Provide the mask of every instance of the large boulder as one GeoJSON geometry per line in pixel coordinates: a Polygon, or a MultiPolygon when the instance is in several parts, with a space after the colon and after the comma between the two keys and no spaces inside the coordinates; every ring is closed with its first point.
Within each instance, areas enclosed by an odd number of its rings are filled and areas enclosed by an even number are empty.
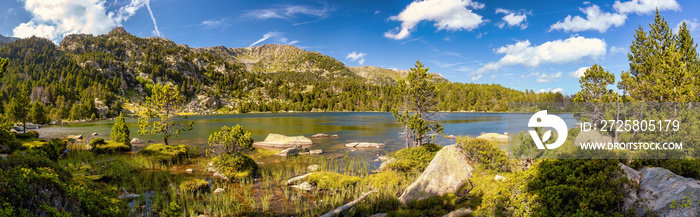
{"type": "Polygon", "coordinates": [[[261,142],[254,142],[254,146],[268,147],[273,148],[288,148],[295,147],[300,145],[304,146],[308,146],[313,144],[310,139],[303,136],[286,136],[284,135],[271,133],[267,136],[265,140],[261,142]]]}
{"type": "Polygon", "coordinates": [[[700,206],[697,205],[700,200],[700,181],[690,178],[686,178],[675,174],[665,168],[655,167],[646,167],[636,171],[626,166],[621,166],[631,183],[630,191],[623,199],[625,208],[630,210],[638,216],[645,216],[649,215],[658,216],[700,216],[700,206]],[[638,184],[638,187],[633,187],[638,184]]]}
{"type": "Polygon", "coordinates": [[[466,159],[467,156],[462,152],[461,148],[455,145],[444,146],[440,151],[438,151],[422,174],[417,179],[417,180],[407,187],[399,199],[400,202],[405,205],[413,201],[424,199],[435,196],[441,196],[450,193],[454,193],[462,187],[472,177],[472,168],[466,159]]]}

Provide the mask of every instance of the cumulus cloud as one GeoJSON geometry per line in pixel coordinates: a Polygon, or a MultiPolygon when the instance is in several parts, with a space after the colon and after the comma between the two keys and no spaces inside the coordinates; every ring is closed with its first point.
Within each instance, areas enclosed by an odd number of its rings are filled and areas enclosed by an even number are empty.
{"type": "Polygon", "coordinates": [[[332,7],[327,6],[316,8],[310,6],[300,5],[287,5],[270,8],[260,9],[248,11],[244,16],[251,17],[257,19],[292,19],[296,18],[301,15],[304,16],[310,16],[314,17],[323,18],[327,17],[332,10],[332,7]]]}
{"type": "Polygon", "coordinates": [[[24,0],[24,7],[32,16],[32,20],[20,24],[13,29],[13,35],[16,37],[26,37],[35,36],[47,38],[56,42],[60,41],[65,35],[81,33],[94,34],[105,34],[115,27],[120,26],[122,22],[127,20],[135,14],[137,10],[145,6],[147,7],[151,16],[155,29],[155,34],[160,35],[152,12],[150,9],[149,0],[133,0],[127,5],[122,7],[115,11],[109,11],[105,5],[105,1],[99,0],[54,0],[50,1],[32,0],[24,0]]]}
{"type": "Polygon", "coordinates": [[[577,79],[583,77],[585,75],[585,71],[590,67],[581,67],[575,71],[569,73],[570,76],[577,79]]]}
{"type": "Polygon", "coordinates": [[[621,47],[611,46],[610,49],[609,48],[611,54],[622,53],[626,52],[627,50],[623,47],[621,47]]]}
{"type": "Polygon", "coordinates": [[[282,33],[275,31],[271,32],[269,32],[265,34],[264,34],[262,38],[252,43],[249,47],[252,47],[271,38],[276,40],[279,43],[283,44],[292,45],[297,43],[300,41],[294,40],[289,40],[288,38],[284,37],[282,33]]]}
{"type": "Polygon", "coordinates": [[[551,82],[558,81],[558,79],[562,77],[562,73],[561,72],[557,72],[557,73],[550,74],[542,73],[538,73],[536,74],[537,78],[535,81],[538,83],[546,83],[551,82]]]}
{"type": "Polygon", "coordinates": [[[484,4],[467,0],[417,0],[408,5],[402,12],[395,16],[392,16],[388,19],[401,22],[401,26],[388,31],[384,33],[385,37],[398,40],[407,38],[421,21],[430,21],[434,22],[434,26],[439,30],[471,30],[476,28],[481,24],[487,21],[480,15],[475,13],[471,10],[484,8],[484,4]]]}
{"type": "Polygon", "coordinates": [[[354,52],[354,51],[347,54],[346,59],[348,59],[351,61],[356,62],[361,65],[364,63],[365,59],[366,53],[360,52],[354,52]]]}
{"type": "Polygon", "coordinates": [[[561,88],[557,88],[553,89],[549,88],[546,89],[540,89],[540,90],[536,92],[539,93],[543,93],[548,92],[555,93],[559,92],[560,93],[564,93],[563,89],[561,88]]]}
{"type": "Polygon", "coordinates": [[[506,15],[502,18],[503,22],[500,22],[496,24],[499,28],[503,29],[506,25],[509,27],[519,26],[522,30],[523,29],[527,28],[528,24],[526,21],[528,12],[517,12],[517,13],[506,9],[498,8],[496,10],[496,14],[504,14],[506,15]]]}
{"type": "Polygon", "coordinates": [[[627,13],[646,14],[653,13],[657,8],[659,11],[668,10],[674,10],[676,11],[681,9],[680,5],[674,0],[630,0],[632,1],[625,2],[615,1],[613,8],[620,13],[629,14],[627,13]]]}
{"type": "Polygon", "coordinates": [[[673,32],[676,33],[678,33],[683,22],[687,23],[686,24],[686,28],[691,32],[695,31],[700,24],[697,20],[698,19],[688,20],[685,19],[680,22],[673,28],[673,32]]]}
{"type": "Polygon", "coordinates": [[[586,18],[582,18],[581,16],[577,16],[573,17],[569,15],[562,21],[560,21],[550,26],[550,31],[555,30],[562,30],[568,32],[576,32],[590,30],[596,30],[602,33],[606,32],[612,26],[618,27],[624,24],[627,18],[627,16],[623,14],[602,12],[599,6],[595,5],[592,5],[586,8],[580,8],[581,12],[586,13],[586,18]]]}
{"type": "Polygon", "coordinates": [[[585,58],[590,58],[594,59],[606,55],[606,44],[603,40],[595,38],[588,38],[574,35],[567,39],[561,40],[550,41],[534,47],[529,41],[522,41],[501,47],[494,51],[499,54],[506,54],[499,61],[487,63],[476,71],[474,74],[480,74],[491,71],[496,71],[504,66],[513,65],[521,65],[527,67],[535,67],[545,63],[563,63],[576,61],[585,58]]]}

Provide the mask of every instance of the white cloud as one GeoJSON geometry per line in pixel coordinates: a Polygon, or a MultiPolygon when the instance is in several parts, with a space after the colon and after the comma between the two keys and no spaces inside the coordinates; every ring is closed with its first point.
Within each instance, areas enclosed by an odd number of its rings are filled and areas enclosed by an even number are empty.
{"type": "Polygon", "coordinates": [[[626,52],[627,50],[623,47],[621,47],[611,46],[610,49],[609,48],[611,54],[622,53],[626,52]]]}
{"type": "Polygon", "coordinates": [[[532,46],[529,41],[522,41],[501,47],[495,50],[496,53],[505,54],[499,61],[487,63],[476,71],[474,74],[480,74],[491,71],[496,71],[504,66],[513,65],[521,65],[527,67],[534,67],[546,63],[563,63],[576,61],[585,58],[590,58],[594,59],[606,55],[606,44],[603,40],[595,38],[588,38],[574,35],[567,39],[561,40],[550,41],[537,46],[532,46]]]}
{"type": "Polygon", "coordinates": [[[586,19],[579,16],[573,17],[569,14],[563,21],[559,21],[551,26],[549,31],[556,30],[562,30],[568,32],[576,32],[590,30],[596,30],[602,33],[606,32],[612,26],[618,27],[624,24],[627,18],[625,14],[602,12],[599,6],[595,5],[592,5],[586,8],[580,8],[581,12],[586,13],[586,19]]]}
{"type": "Polygon", "coordinates": [[[20,24],[13,29],[13,35],[16,37],[26,37],[35,36],[47,38],[56,42],[60,41],[65,35],[81,33],[94,34],[105,34],[115,27],[120,26],[122,22],[127,20],[135,14],[137,10],[145,6],[149,8],[149,12],[153,21],[156,33],[160,35],[156,23],[149,5],[149,0],[133,0],[127,5],[120,8],[116,11],[108,11],[104,1],[100,0],[54,0],[50,1],[32,0],[24,0],[24,7],[32,16],[32,20],[20,24]]]}
{"type": "Polygon", "coordinates": [[[210,27],[218,26],[224,23],[224,19],[220,19],[218,20],[205,20],[201,22],[201,26],[202,25],[210,27]]]}
{"type": "Polygon", "coordinates": [[[564,93],[563,89],[561,88],[557,88],[553,89],[549,88],[546,89],[540,89],[540,90],[536,92],[539,93],[543,93],[548,92],[555,93],[559,92],[560,93],[564,93]]]}
{"type": "Polygon", "coordinates": [[[272,8],[260,9],[249,11],[244,16],[251,17],[257,19],[275,19],[273,18],[282,19],[292,19],[297,17],[300,15],[316,17],[323,18],[327,17],[332,10],[332,8],[327,6],[316,8],[308,6],[300,5],[286,5],[272,8]]]}
{"type": "Polygon", "coordinates": [[[395,28],[384,33],[385,37],[398,40],[407,38],[410,34],[421,21],[430,21],[435,22],[435,26],[439,30],[471,30],[476,28],[485,21],[480,15],[473,13],[471,9],[480,9],[484,7],[484,4],[467,0],[417,0],[408,5],[402,12],[395,16],[392,16],[388,19],[402,22],[400,27],[395,28]]]}
{"type": "Polygon", "coordinates": [[[538,83],[546,83],[551,82],[558,81],[558,79],[562,77],[562,73],[561,72],[557,72],[557,73],[550,74],[542,73],[536,73],[537,78],[535,81],[538,83]]]}
{"type": "Polygon", "coordinates": [[[686,24],[686,28],[691,32],[695,31],[700,24],[700,23],[698,23],[697,19],[689,20],[685,20],[685,19],[680,22],[673,28],[673,32],[676,33],[678,33],[683,22],[687,23],[686,24]]]}
{"type": "Polygon", "coordinates": [[[282,35],[284,34],[276,31],[272,31],[274,32],[269,32],[265,34],[264,34],[262,38],[252,43],[249,47],[252,47],[271,38],[276,40],[277,43],[292,45],[297,43],[300,41],[294,40],[290,41],[290,40],[282,35]]]}
{"type": "Polygon", "coordinates": [[[630,0],[632,1],[625,2],[615,1],[613,8],[620,13],[627,14],[629,13],[644,14],[654,13],[653,12],[658,9],[659,11],[668,10],[674,10],[676,11],[681,9],[680,5],[674,0],[630,0]]]}
{"type": "Polygon", "coordinates": [[[509,27],[519,26],[522,30],[523,29],[527,28],[528,24],[529,23],[525,22],[529,13],[523,12],[519,12],[517,13],[506,9],[498,8],[496,10],[496,14],[497,14],[501,13],[506,15],[502,18],[503,22],[500,22],[496,24],[499,28],[503,29],[506,25],[509,27]]]}
{"type": "Polygon", "coordinates": [[[351,61],[359,63],[361,65],[364,63],[365,59],[366,53],[360,52],[353,52],[347,54],[346,59],[348,59],[351,61]]]}
{"type": "Polygon", "coordinates": [[[570,76],[577,79],[583,77],[585,75],[585,71],[590,67],[581,67],[575,71],[569,73],[570,76]]]}

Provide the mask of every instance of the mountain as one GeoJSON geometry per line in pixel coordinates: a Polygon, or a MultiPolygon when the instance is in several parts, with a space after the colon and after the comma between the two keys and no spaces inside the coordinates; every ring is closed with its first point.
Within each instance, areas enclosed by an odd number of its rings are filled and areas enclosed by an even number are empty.
{"type": "MultiPolygon", "coordinates": [[[[20,93],[29,94],[32,101],[39,101],[47,105],[47,110],[54,119],[81,119],[97,115],[110,118],[127,108],[133,111],[148,94],[155,83],[169,83],[177,85],[181,94],[189,100],[185,111],[201,113],[222,112],[275,111],[389,111],[400,106],[404,101],[397,88],[396,82],[407,75],[407,71],[380,68],[371,66],[349,67],[336,59],[316,52],[304,50],[294,46],[270,44],[243,48],[210,47],[206,48],[192,48],[160,37],[138,38],[119,27],[103,35],[76,34],[66,36],[58,46],[46,39],[34,37],[22,39],[0,46],[0,57],[9,59],[6,72],[0,75],[0,108],[20,93]]],[[[441,83],[436,108],[447,111],[505,111],[507,101],[542,101],[562,98],[561,94],[539,94],[519,91],[497,85],[452,83],[435,73],[434,80],[441,83]]]]}
{"type": "Polygon", "coordinates": [[[19,39],[20,38],[12,37],[7,37],[0,35],[0,44],[9,43],[13,42],[19,39]]]}

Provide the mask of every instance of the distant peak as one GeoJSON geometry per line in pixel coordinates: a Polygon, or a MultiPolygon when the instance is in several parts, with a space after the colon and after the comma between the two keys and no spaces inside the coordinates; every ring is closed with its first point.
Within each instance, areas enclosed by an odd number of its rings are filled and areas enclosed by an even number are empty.
{"type": "Polygon", "coordinates": [[[108,35],[123,34],[128,34],[128,32],[121,26],[119,27],[117,27],[112,30],[108,33],[108,35]]]}

